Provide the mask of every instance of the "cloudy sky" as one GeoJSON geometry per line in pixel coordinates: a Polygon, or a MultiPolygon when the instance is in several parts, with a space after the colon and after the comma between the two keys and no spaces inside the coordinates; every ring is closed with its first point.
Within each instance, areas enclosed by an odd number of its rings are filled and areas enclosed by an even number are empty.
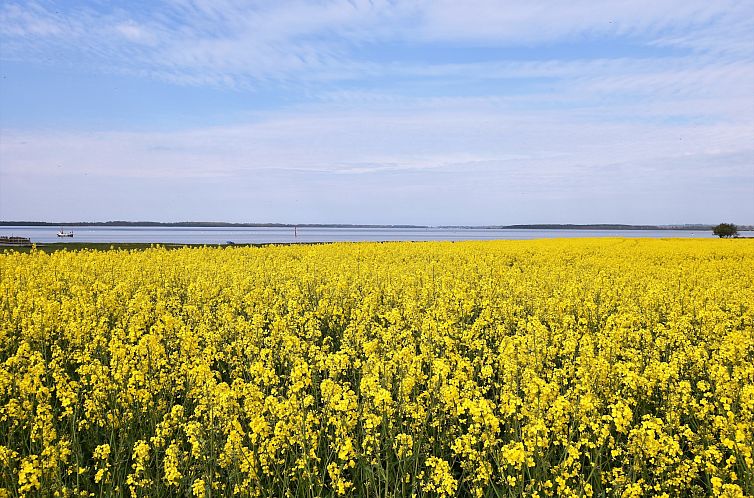
{"type": "Polygon", "coordinates": [[[0,220],[109,220],[467,224],[560,223],[754,223],[754,4],[751,0],[511,1],[474,0],[270,1],[182,0],[114,2],[23,2],[4,0],[0,7],[0,220]]]}

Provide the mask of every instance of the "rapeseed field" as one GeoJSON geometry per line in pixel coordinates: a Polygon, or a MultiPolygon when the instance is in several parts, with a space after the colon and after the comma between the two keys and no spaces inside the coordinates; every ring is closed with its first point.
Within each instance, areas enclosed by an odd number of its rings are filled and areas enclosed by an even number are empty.
{"type": "Polygon", "coordinates": [[[253,248],[6,253],[0,255],[0,496],[243,496],[280,497],[737,496],[754,494],[754,241],[588,239],[574,240],[441,243],[371,243],[253,248]]]}

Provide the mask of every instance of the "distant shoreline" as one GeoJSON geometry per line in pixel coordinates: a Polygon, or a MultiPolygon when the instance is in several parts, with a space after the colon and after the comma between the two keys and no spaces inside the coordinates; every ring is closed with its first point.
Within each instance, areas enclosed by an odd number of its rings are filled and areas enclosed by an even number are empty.
{"type": "MultiPolygon", "coordinates": [[[[423,225],[406,225],[402,224],[392,225],[370,224],[316,224],[308,223],[300,224],[278,223],[240,223],[218,222],[156,222],[144,221],[66,222],[15,221],[0,221],[0,227],[32,226],[73,227],[172,227],[195,228],[334,228],[351,229],[355,228],[378,229],[472,229],[511,230],[665,230],[710,231],[715,225],[699,224],[673,225],[640,225],[618,224],[526,224],[504,225],[441,225],[437,226],[423,225]]],[[[754,226],[742,225],[739,230],[744,231],[753,230],[754,226]]]]}

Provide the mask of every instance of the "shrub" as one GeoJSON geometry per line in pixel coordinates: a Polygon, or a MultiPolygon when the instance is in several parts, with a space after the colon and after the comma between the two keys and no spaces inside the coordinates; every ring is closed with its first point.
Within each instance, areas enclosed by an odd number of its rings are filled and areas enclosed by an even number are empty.
{"type": "Polygon", "coordinates": [[[728,238],[737,236],[738,232],[736,225],[729,223],[722,223],[713,228],[713,233],[721,238],[728,238]]]}

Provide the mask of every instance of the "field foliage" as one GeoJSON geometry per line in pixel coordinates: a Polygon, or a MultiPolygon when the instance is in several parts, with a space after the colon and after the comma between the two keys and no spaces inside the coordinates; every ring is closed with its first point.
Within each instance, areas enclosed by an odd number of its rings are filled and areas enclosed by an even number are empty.
{"type": "Polygon", "coordinates": [[[0,496],[311,496],[693,496],[754,494],[754,244],[749,241],[587,239],[515,242],[340,244],[254,248],[3,253],[0,263],[0,496]]]}

